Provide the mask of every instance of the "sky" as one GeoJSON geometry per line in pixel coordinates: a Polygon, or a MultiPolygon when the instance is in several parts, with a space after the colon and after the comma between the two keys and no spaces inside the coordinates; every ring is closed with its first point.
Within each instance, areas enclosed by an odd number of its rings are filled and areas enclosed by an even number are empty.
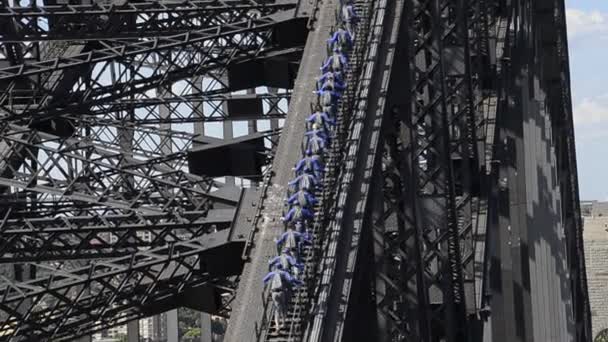
{"type": "Polygon", "coordinates": [[[608,119],[608,0],[566,0],[569,43],[571,82],[573,101],[580,193],[581,200],[599,200],[608,201],[608,119]]]}

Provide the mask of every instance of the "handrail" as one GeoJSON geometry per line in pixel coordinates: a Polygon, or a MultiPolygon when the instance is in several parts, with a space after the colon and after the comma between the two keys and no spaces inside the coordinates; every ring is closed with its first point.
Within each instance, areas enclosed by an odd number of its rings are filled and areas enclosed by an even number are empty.
{"type": "Polygon", "coordinates": [[[249,233],[247,238],[245,241],[245,245],[243,249],[242,256],[243,261],[249,259],[249,255],[255,234],[258,229],[258,225],[259,221],[262,216],[263,205],[263,201],[267,196],[267,194],[271,179],[274,174],[271,168],[264,177],[262,184],[260,198],[258,202],[258,206],[255,213],[252,224],[252,228],[249,233]]]}

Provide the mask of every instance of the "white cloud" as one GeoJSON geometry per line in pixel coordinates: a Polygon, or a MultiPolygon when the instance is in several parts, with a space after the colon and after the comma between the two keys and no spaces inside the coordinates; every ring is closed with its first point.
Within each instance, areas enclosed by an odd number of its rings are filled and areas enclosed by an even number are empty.
{"type": "Polygon", "coordinates": [[[608,123],[608,94],[600,96],[582,99],[579,103],[575,104],[573,109],[574,115],[574,121],[576,126],[593,125],[603,123],[608,123]]]}
{"type": "Polygon", "coordinates": [[[598,142],[602,140],[608,141],[608,94],[599,96],[584,98],[573,106],[573,114],[577,141],[578,143],[593,142],[598,142]]]}
{"type": "Polygon", "coordinates": [[[590,36],[608,32],[608,15],[597,10],[587,11],[569,8],[566,12],[568,35],[570,39],[586,36],[590,36]]]}

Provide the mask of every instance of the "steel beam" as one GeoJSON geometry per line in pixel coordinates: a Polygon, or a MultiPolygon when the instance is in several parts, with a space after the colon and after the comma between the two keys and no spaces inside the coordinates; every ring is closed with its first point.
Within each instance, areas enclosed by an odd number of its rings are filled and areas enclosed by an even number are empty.
{"type": "Polygon", "coordinates": [[[176,296],[190,289],[212,283],[218,276],[204,271],[200,267],[205,257],[205,252],[220,248],[227,248],[223,256],[227,263],[232,255],[236,264],[240,264],[240,255],[236,253],[243,242],[230,242],[230,231],[222,231],[204,238],[171,244],[164,247],[138,252],[130,256],[92,264],[88,267],[66,272],[58,272],[23,283],[9,282],[0,288],[2,299],[2,319],[0,325],[5,333],[0,337],[0,341],[26,341],[34,337],[38,339],[68,340],[73,337],[86,334],[102,328],[109,323],[120,324],[146,313],[147,307],[167,296],[176,296]],[[24,305],[28,306],[24,312],[20,308],[24,305]]]}
{"type": "MultiPolygon", "coordinates": [[[[157,37],[149,41],[119,44],[77,55],[49,61],[25,64],[18,67],[0,69],[0,81],[5,82],[5,91],[0,97],[0,109],[6,113],[1,120],[41,120],[76,111],[85,106],[90,106],[156,88],[160,85],[207,72],[214,69],[225,67],[229,64],[246,61],[264,56],[268,58],[280,51],[288,50],[290,48],[273,46],[272,37],[279,24],[270,20],[259,19],[250,21],[232,24],[166,37],[157,37]],[[62,81],[62,77],[52,77],[56,72],[69,70],[93,72],[89,79],[79,79],[72,88],[77,90],[69,93],[66,98],[57,99],[45,89],[55,89],[55,85],[62,81]],[[7,106],[12,90],[17,87],[17,82],[28,82],[32,90],[25,102],[17,107],[7,106]],[[117,84],[111,84],[102,78],[103,72],[110,64],[116,62],[130,64],[133,68],[123,68],[117,84]],[[147,71],[142,62],[150,58],[157,60],[157,67],[147,71]],[[208,53],[207,48],[211,44],[221,49],[221,53],[208,53]],[[162,52],[177,48],[178,54],[166,54],[162,52]],[[186,46],[190,49],[179,49],[186,46]]],[[[286,43],[298,46],[299,42],[286,43]]],[[[292,19],[297,23],[301,19],[292,19]]]]}
{"type": "Polygon", "coordinates": [[[218,230],[224,230],[231,226],[235,217],[235,209],[212,209],[208,212],[167,213],[152,215],[95,215],[78,217],[18,219],[10,219],[2,221],[0,244],[0,263],[31,262],[77,259],[94,259],[116,257],[136,252],[138,248],[162,246],[170,242],[190,240],[218,230]]]}
{"type": "Polygon", "coordinates": [[[561,153],[558,153],[560,166],[559,170],[561,181],[563,213],[565,225],[564,229],[567,240],[569,270],[572,281],[572,293],[576,334],[576,339],[580,341],[588,341],[592,339],[591,324],[592,320],[590,308],[583,241],[583,224],[580,203],[574,134],[574,125],[570,87],[570,75],[568,47],[566,24],[566,11],[564,3],[556,2],[554,8],[555,12],[554,23],[556,27],[555,54],[560,70],[558,84],[550,83],[553,87],[558,88],[561,95],[552,108],[558,113],[552,114],[557,120],[555,137],[557,138],[561,153]]]}
{"type": "MultiPolygon", "coordinates": [[[[162,98],[154,97],[130,99],[122,99],[118,101],[104,103],[93,107],[87,112],[87,116],[94,116],[98,119],[89,118],[89,120],[103,121],[105,117],[114,118],[117,116],[112,112],[119,112],[130,108],[137,109],[139,113],[132,121],[137,125],[150,125],[163,123],[217,122],[224,121],[257,120],[282,118],[286,117],[286,108],[291,97],[291,93],[230,95],[206,92],[187,95],[175,94],[175,97],[168,97],[162,98]],[[167,106],[170,112],[170,117],[161,119],[156,108],[161,105],[167,106]],[[182,104],[188,107],[186,112],[182,108],[178,109],[182,104]],[[227,111],[226,107],[233,110],[227,111]]],[[[79,116],[74,116],[73,119],[78,120],[79,116]]]]}
{"type": "MultiPolygon", "coordinates": [[[[32,167],[25,163],[19,166],[25,168],[24,172],[7,163],[1,166],[3,170],[9,169],[17,176],[13,178],[0,177],[0,184],[45,194],[56,200],[63,198],[90,203],[102,204],[112,207],[150,213],[166,210],[163,206],[169,206],[187,199],[195,210],[208,208],[207,198],[216,197],[208,194],[213,183],[209,180],[161,164],[172,158],[165,156],[148,160],[143,162],[118,153],[98,148],[91,144],[86,145],[77,140],[60,140],[55,136],[12,125],[3,125],[1,138],[6,147],[20,152],[24,159],[40,160],[40,166],[32,167]],[[66,171],[64,165],[78,163],[82,166],[75,175],[66,171]],[[168,193],[162,190],[167,187],[181,189],[179,193],[168,193]],[[79,180],[88,179],[89,184],[83,187],[79,180]],[[126,185],[121,180],[135,177],[126,185]],[[53,170],[60,171],[60,175],[52,174],[53,170]],[[128,166],[118,166],[123,160],[128,166]]],[[[222,201],[220,197],[214,199],[222,201]]]]}
{"type": "Polygon", "coordinates": [[[272,15],[293,16],[297,1],[281,2],[262,0],[196,0],[178,2],[156,1],[114,3],[71,4],[25,7],[4,7],[0,12],[0,25],[14,28],[15,33],[0,32],[0,43],[26,42],[48,40],[91,40],[152,37],[196,30],[259,17],[268,17],[272,15]]]}

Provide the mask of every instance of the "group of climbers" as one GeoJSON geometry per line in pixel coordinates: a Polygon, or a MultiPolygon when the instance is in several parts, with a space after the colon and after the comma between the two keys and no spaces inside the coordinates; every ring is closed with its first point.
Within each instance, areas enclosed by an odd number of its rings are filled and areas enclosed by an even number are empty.
{"type": "Polygon", "coordinates": [[[292,288],[303,284],[302,273],[304,266],[301,259],[303,246],[312,243],[312,237],[310,226],[314,217],[314,207],[318,202],[315,194],[320,188],[325,171],[324,160],[326,150],[331,143],[333,128],[336,124],[335,120],[338,101],[346,88],[343,77],[348,69],[348,54],[353,47],[355,25],[358,19],[351,0],[340,0],[340,26],[327,41],[330,54],[321,68],[322,74],[317,83],[317,101],[316,110],[306,120],[307,128],[303,149],[304,157],[294,166],[295,178],[288,183],[288,192],[286,200],[287,212],[282,219],[287,229],[276,241],[278,255],[269,261],[270,272],[263,278],[263,282],[270,285],[271,298],[274,308],[274,318],[277,329],[283,328],[292,288]]]}

